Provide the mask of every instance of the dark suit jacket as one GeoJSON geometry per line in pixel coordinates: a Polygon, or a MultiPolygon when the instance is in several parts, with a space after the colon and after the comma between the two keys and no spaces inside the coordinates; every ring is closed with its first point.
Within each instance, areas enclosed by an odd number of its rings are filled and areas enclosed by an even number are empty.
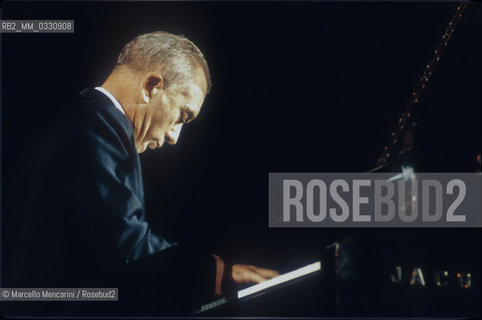
{"type": "MultiPolygon", "coordinates": [[[[190,309],[213,292],[215,267],[214,259],[204,252],[197,249],[174,246],[161,236],[153,233],[145,220],[143,184],[139,156],[135,148],[133,130],[129,121],[104,94],[94,89],[85,89],[48,134],[44,141],[19,172],[18,186],[12,188],[7,206],[7,222],[6,252],[3,256],[6,269],[3,279],[5,287],[119,287],[119,303],[113,303],[108,307],[93,307],[97,313],[112,314],[116,308],[130,314],[143,315],[188,314],[190,309]],[[134,294],[134,287],[141,291],[134,294]]],[[[36,303],[33,313],[60,314],[90,314],[93,302],[84,303],[88,308],[77,308],[79,304],[75,302],[53,309],[36,303]]],[[[20,312],[28,313],[27,307],[20,312]]]]}

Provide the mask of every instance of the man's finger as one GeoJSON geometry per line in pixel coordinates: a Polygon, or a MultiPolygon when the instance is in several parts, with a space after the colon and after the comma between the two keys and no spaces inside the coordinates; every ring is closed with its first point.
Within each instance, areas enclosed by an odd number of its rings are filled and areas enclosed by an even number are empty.
{"type": "Polygon", "coordinates": [[[238,265],[233,265],[232,272],[233,279],[238,283],[248,283],[250,282],[259,283],[280,275],[277,271],[268,269],[261,268],[251,265],[244,265],[236,264],[238,265]]]}
{"type": "Polygon", "coordinates": [[[232,276],[235,282],[238,283],[247,283],[252,282],[259,283],[268,280],[262,276],[263,275],[257,273],[253,270],[245,265],[233,265],[232,270],[232,276]]]}
{"type": "Polygon", "coordinates": [[[261,268],[251,265],[247,265],[248,268],[263,276],[265,278],[270,279],[276,277],[280,275],[278,271],[269,269],[261,268]]]}
{"type": "Polygon", "coordinates": [[[249,277],[251,281],[248,282],[251,282],[260,283],[265,281],[268,280],[268,279],[264,277],[260,274],[250,270],[246,272],[250,273],[249,274],[249,277]]]}

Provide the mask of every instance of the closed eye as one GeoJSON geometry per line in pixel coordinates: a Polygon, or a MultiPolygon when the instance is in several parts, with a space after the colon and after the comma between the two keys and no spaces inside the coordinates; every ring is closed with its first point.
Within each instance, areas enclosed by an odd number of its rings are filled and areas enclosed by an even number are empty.
{"type": "Polygon", "coordinates": [[[185,124],[187,121],[187,116],[185,112],[181,112],[179,118],[178,122],[176,123],[181,124],[185,124]]]}
{"type": "Polygon", "coordinates": [[[185,107],[181,110],[178,122],[179,123],[185,124],[193,120],[194,119],[194,115],[190,109],[186,107],[185,107]]]}

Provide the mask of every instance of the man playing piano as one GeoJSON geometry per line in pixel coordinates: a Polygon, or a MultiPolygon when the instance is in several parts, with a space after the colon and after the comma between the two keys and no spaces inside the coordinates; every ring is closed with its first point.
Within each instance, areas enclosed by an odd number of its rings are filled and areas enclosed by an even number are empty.
{"type": "MultiPolygon", "coordinates": [[[[163,32],[155,32],[138,36],[124,47],[113,70],[102,86],[83,90],[74,104],[67,109],[38,151],[36,165],[31,172],[24,173],[29,180],[27,189],[12,192],[12,199],[22,199],[9,207],[11,217],[15,211],[17,227],[7,253],[7,271],[4,282],[12,287],[119,287],[119,305],[131,300],[128,314],[138,307],[138,293],[132,293],[133,287],[144,291],[143,299],[154,290],[155,304],[144,301],[143,310],[137,310],[137,315],[155,314],[161,315],[187,311],[196,303],[215,293],[219,295],[242,283],[258,283],[278,275],[276,271],[245,265],[228,265],[219,256],[172,243],[158,234],[154,234],[145,220],[143,183],[138,152],[162,147],[164,143],[175,144],[184,125],[195,119],[211,86],[210,73],[205,59],[199,49],[187,38],[163,32]]],[[[24,315],[73,315],[82,313],[75,303],[53,306],[31,304],[19,311],[24,315]]]]}

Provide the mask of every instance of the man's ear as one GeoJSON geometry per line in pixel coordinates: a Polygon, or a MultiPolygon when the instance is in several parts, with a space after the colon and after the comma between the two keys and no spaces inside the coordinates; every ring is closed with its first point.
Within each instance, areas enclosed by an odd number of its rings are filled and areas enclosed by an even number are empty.
{"type": "Polygon", "coordinates": [[[164,81],[163,77],[159,74],[155,73],[149,73],[144,79],[143,83],[142,92],[143,99],[145,103],[149,103],[153,96],[157,95],[160,91],[164,89],[164,81]]]}

